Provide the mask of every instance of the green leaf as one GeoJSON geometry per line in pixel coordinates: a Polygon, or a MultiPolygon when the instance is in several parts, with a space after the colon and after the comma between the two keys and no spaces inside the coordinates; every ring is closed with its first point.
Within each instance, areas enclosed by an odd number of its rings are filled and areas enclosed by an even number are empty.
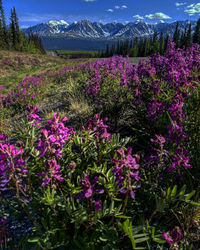
{"type": "Polygon", "coordinates": [[[152,238],[154,238],[155,232],[155,227],[152,227],[152,238]]]}
{"type": "Polygon", "coordinates": [[[170,198],[173,199],[176,195],[177,189],[177,185],[175,185],[172,190],[171,193],[170,198]]]}
{"type": "Polygon", "coordinates": [[[138,226],[133,228],[133,233],[134,235],[143,230],[143,226],[138,226]]]}
{"type": "Polygon", "coordinates": [[[107,242],[109,240],[106,238],[100,237],[99,239],[104,242],[107,242]]]}
{"type": "Polygon", "coordinates": [[[184,185],[179,192],[179,196],[180,198],[185,194],[186,186],[187,185],[184,185]]]}
{"type": "Polygon", "coordinates": [[[170,186],[167,190],[166,197],[167,200],[169,200],[169,196],[171,191],[170,186]]]}
{"type": "Polygon", "coordinates": [[[131,217],[120,215],[115,217],[125,219],[130,219],[131,217]]]}
{"type": "Polygon", "coordinates": [[[154,242],[162,244],[166,243],[166,240],[161,239],[157,238],[154,237],[153,240],[154,242]]]}
{"type": "Polygon", "coordinates": [[[122,201],[122,199],[117,198],[113,198],[114,201],[122,201]]]}
{"type": "Polygon", "coordinates": [[[197,206],[200,206],[200,203],[199,203],[192,201],[187,201],[187,203],[197,206]]]}
{"type": "Polygon", "coordinates": [[[37,242],[41,239],[38,237],[34,237],[36,238],[28,239],[28,242],[33,243],[37,242]]]}
{"type": "Polygon", "coordinates": [[[141,247],[138,247],[134,248],[134,250],[146,250],[148,248],[141,247]]]}
{"type": "Polygon", "coordinates": [[[151,238],[148,236],[146,237],[145,237],[138,239],[135,240],[135,243],[139,243],[144,242],[149,240],[151,238]]]}
{"type": "Polygon", "coordinates": [[[114,208],[114,200],[111,201],[110,209],[110,213],[112,213],[114,208]]]}
{"type": "Polygon", "coordinates": [[[186,195],[185,196],[185,201],[189,200],[195,193],[195,190],[192,191],[192,192],[186,195]]]}
{"type": "Polygon", "coordinates": [[[149,237],[147,233],[143,233],[135,235],[134,234],[134,238],[136,238],[147,237],[148,236],[149,237]]]}

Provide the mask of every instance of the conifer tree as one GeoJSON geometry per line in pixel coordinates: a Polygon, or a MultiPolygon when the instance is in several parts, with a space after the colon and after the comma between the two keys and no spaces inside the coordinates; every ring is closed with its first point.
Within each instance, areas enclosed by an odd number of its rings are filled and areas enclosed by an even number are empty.
{"type": "Polygon", "coordinates": [[[184,32],[182,32],[182,34],[180,38],[180,42],[179,47],[181,48],[185,48],[186,39],[187,35],[187,29],[186,26],[184,32]]]}
{"type": "Polygon", "coordinates": [[[117,43],[117,47],[116,52],[118,56],[120,53],[120,41],[118,39],[117,43]]]}
{"type": "Polygon", "coordinates": [[[142,55],[140,56],[144,56],[144,57],[148,55],[148,42],[146,37],[143,41],[142,55]]]}
{"type": "Polygon", "coordinates": [[[191,22],[190,24],[186,34],[185,45],[185,47],[187,47],[191,46],[192,39],[192,35],[191,22]]]}
{"type": "Polygon", "coordinates": [[[120,41],[120,46],[119,55],[123,55],[123,41],[120,41]]]}
{"type": "Polygon", "coordinates": [[[178,48],[179,46],[180,38],[179,23],[177,22],[175,30],[173,37],[173,41],[175,42],[175,47],[178,48]]]}
{"type": "Polygon", "coordinates": [[[108,44],[107,43],[106,48],[105,57],[109,57],[110,53],[110,49],[108,44]]]}
{"type": "Polygon", "coordinates": [[[20,30],[18,20],[17,14],[14,6],[13,8],[13,18],[15,29],[16,38],[16,42],[19,43],[20,41],[20,30]]]}
{"type": "Polygon", "coordinates": [[[0,49],[6,49],[6,45],[4,37],[4,32],[3,31],[1,19],[0,20],[0,49]]]}
{"type": "Polygon", "coordinates": [[[164,53],[166,51],[168,47],[167,48],[169,40],[169,35],[167,34],[164,40],[164,53]]]}
{"type": "Polygon", "coordinates": [[[127,38],[126,41],[124,43],[124,55],[125,57],[128,53],[129,47],[129,41],[127,38]]]}
{"type": "Polygon", "coordinates": [[[129,51],[133,46],[133,40],[131,40],[129,44],[129,51]]]}
{"type": "Polygon", "coordinates": [[[11,13],[10,22],[11,20],[9,32],[11,44],[11,48],[17,49],[16,48],[17,42],[16,37],[16,33],[15,26],[14,15],[12,7],[11,9],[11,13]]]}
{"type": "Polygon", "coordinates": [[[36,43],[35,41],[35,47],[41,52],[39,53],[46,54],[46,52],[43,46],[43,44],[41,38],[38,36],[40,35],[34,34],[35,39],[36,43]]]}
{"type": "Polygon", "coordinates": [[[4,42],[7,46],[8,48],[8,39],[7,28],[5,18],[4,11],[3,7],[2,0],[0,0],[0,12],[1,24],[3,32],[3,44],[4,42]]]}
{"type": "Polygon", "coordinates": [[[200,18],[199,18],[195,27],[195,31],[194,32],[193,37],[192,40],[193,38],[193,43],[199,43],[200,45],[200,18]]]}
{"type": "Polygon", "coordinates": [[[161,32],[159,40],[159,52],[162,56],[163,55],[164,49],[164,40],[163,33],[161,32]]]}

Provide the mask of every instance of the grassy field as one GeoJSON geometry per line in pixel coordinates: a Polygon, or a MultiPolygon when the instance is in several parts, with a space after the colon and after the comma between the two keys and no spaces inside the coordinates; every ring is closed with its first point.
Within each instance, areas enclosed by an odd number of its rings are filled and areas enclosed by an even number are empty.
{"type": "Polygon", "coordinates": [[[40,74],[44,73],[48,71],[55,71],[61,69],[66,63],[67,62],[57,57],[53,57],[37,55],[27,54],[18,52],[0,51],[0,76],[1,74],[0,81],[1,91],[4,95],[4,93],[9,91],[12,86],[18,83],[23,80],[26,76],[36,76],[40,74]]]}
{"type": "Polygon", "coordinates": [[[72,51],[60,50],[56,50],[57,55],[61,57],[66,59],[81,58],[91,58],[98,57],[98,52],[96,51],[72,51]]]}

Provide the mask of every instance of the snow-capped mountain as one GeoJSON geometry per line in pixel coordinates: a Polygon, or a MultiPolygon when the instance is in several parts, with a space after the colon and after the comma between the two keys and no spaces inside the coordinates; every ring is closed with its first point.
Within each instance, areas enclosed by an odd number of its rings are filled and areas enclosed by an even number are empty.
{"type": "MultiPolygon", "coordinates": [[[[76,22],[69,24],[63,20],[57,21],[52,20],[47,23],[42,23],[29,28],[25,29],[24,30],[26,34],[31,33],[29,32],[37,33],[42,36],[50,36],[57,35],[72,37],[82,38],[105,39],[122,39],[138,37],[143,37],[152,35],[155,31],[159,34],[161,33],[166,34],[173,35],[177,22],[170,23],[160,22],[153,24],[149,24],[141,20],[137,20],[136,22],[132,22],[125,24],[115,22],[111,23],[103,24],[99,22],[92,22],[88,20],[84,20],[76,22]]],[[[182,31],[189,27],[190,21],[179,21],[179,29],[182,31]]],[[[191,21],[193,31],[196,23],[195,21],[191,21]]]]}
{"type": "Polygon", "coordinates": [[[47,23],[44,23],[38,24],[29,28],[25,29],[25,33],[31,33],[29,32],[37,33],[41,35],[53,34],[64,33],[67,31],[67,26],[68,28],[69,24],[63,20],[58,21],[54,21],[52,20],[47,23]]]}

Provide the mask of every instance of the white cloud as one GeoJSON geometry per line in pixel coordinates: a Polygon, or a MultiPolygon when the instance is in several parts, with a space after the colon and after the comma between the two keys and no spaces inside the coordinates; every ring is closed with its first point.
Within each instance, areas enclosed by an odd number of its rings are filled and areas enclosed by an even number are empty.
{"type": "Polygon", "coordinates": [[[183,11],[186,13],[190,16],[194,16],[192,15],[199,14],[200,16],[200,3],[196,3],[198,4],[192,4],[186,7],[187,8],[183,11]]]}
{"type": "Polygon", "coordinates": [[[175,3],[176,7],[182,6],[188,3],[184,2],[177,2],[175,3]]]}
{"type": "Polygon", "coordinates": [[[158,13],[146,15],[144,16],[148,19],[171,19],[171,17],[163,13],[160,12],[158,13]]]}
{"type": "Polygon", "coordinates": [[[108,12],[114,12],[114,8],[116,10],[123,10],[127,8],[127,6],[126,5],[122,5],[121,7],[117,5],[115,6],[111,9],[105,10],[108,12]]]}
{"type": "Polygon", "coordinates": [[[114,12],[114,10],[112,9],[109,9],[105,11],[109,12],[114,12]]]}
{"type": "Polygon", "coordinates": [[[122,5],[121,8],[122,9],[126,9],[128,7],[126,5],[122,5]]]}
{"type": "Polygon", "coordinates": [[[97,0],[95,0],[83,0],[86,2],[93,2],[97,0]]]}
{"type": "Polygon", "coordinates": [[[141,16],[137,14],[138,15],[134,15],[133,18],[138,19],[143,19],[145,18],[141,16]]]}
{"type": "Polygon", "coordinates": [[[195,6],[195,4],[192,4],[186,7],[187,8],[191,8],[195,6]]]}

